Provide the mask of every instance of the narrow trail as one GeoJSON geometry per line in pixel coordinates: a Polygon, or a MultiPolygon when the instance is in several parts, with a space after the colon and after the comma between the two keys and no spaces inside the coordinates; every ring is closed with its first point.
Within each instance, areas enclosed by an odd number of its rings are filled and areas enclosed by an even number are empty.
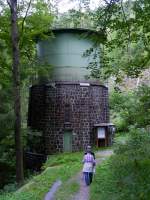
{"type": "MultiPolygon", "coordinates": [[[[77,176],[77,178],[76,179],[80,186],[80,188],[79,192],[75,194],[75,196],[70,200],[89,200],[89,193],[90,187],[85,185],[85,184],[82,173],[81,171],[77,176]]],[[[100,151],[96,153],[96,164],[98,164],[102,163],[105,159],[113,154],[113,151],[111,150],[102,150],[104,151],[100,151]]],[[[94,177],[93,178],[94,180],[94,177]]]]}
{"type": "Polygon", "coordinates": [[[88,200],[89,198],[88,199],[89,195],[89,187],[88,187],[85,185],[82,172],[81,172],[77,175],[76,180],[79,185],[80,185],[80,189],[78,193],[73,196],[71,200],[88,200]]]}
{"type": "MultiPolygon", "coordinates": [[[[89,196],[90,187],[85,184],[82,172],[83,171],[79,172],[76,176],[69,180],[70,183],[73,180],[78,183],[80,187],[79,192],[77,192],[73,197],[72,195],[70,200],[89,200],[89,198],[90,194],[89,196]]],[[[61,184],[62,184],[60,180],[59,180],[57,181],[56,181],[50,189],[49,192],[45,195],[44,200],[55,200],[55,195],[61,184]]],[[[98,164],[102,163],[105,159],[113,154],[113,151],[111,150],[102,150],[104,151],[100,151],[96,153],[96,164],[98,164]]],[[[94,178],[93,176],[93,180],[94,182],[94,178]]]]}
{"type": "Polygon", "coordinates": [[[45,195],[44,200],[54,200],[54,195],[60,186],[61,186],[62,182],[59,180],[57,181],[56,181],[50,189],[48,193],[45,195]]]}

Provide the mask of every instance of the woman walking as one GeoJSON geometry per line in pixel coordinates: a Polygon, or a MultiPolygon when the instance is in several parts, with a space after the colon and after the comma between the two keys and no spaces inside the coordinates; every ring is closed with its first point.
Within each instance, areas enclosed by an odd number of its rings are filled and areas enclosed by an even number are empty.
{"type": "Polygon", "coordinates": [[[82,162],[84,163],[83,168],[83,172],[86,185],[90,185],[92,182],[93,175],[93,171],[95,167],[96,162],[95,161],[95,157],[91,151],[91,147],[89,145],[87,148],[87,151],[84,155],[83,161],[82,162]]]}

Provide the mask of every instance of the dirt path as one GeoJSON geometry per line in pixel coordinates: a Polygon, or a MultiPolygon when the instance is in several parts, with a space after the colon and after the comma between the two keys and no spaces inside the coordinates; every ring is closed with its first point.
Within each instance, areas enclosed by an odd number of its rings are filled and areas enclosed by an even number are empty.
{"type": "Polygon", "coordinates": [[[74,196],[73,196],[71,200],[88,200],[89,198],[88,199],[89,195],[89,187],[88,187],[85,185],[83,177],[82,172],[81,172],[77,175],[76,180],[79,184],[80,185],[80,189],[78,193],[74,196]]]}
{"type": "Polygon", "coordinates": [[[52,186],[47,194],[45,195],[44,200],[54,200],[54,195],[60,186],[61,186],[62,182],[59,180],[55,182],[52,186]]]}
{"type": "MultiPolygon", "coordinates": [[[[76,176],[71,178],[69,181],[70,182],[74,181],[78,183],[80,187],[80,189],[78,193],[77,193],[73,196],[72,196],[70,200],[89,200],[89,186],[85,186],[87,185],[85,184],[82,172],[83,171],[79,172],[76,176]]],[[[50,189],[48,193],[45,195],[44,200],[54,200],[55,198],[55,194],[59,188],[61,184],[61,181],[59,180],[57,181],[56,181],[50,189]]],[[[104,151],[100,151],[96,153],[96,163],[99,164],[102,162],[108,157],[113,154],[113,151],[111,150],[102,150],[104,151]]]]}
{"type": "MultiPolygon", "coordinates": [[[[77,176],[77,178],[76,179],[80,186],[80,190],[79,191],[71,200],[89,200],[89,186],[87,186],[85,185],[82,173],[81,171],[77,176]]],[[[108,157],[113,154],[113,151],[111,150],[102,150],[104,151],[100,151],[96,153],[96,163],[99,164],[108,157]]]]}

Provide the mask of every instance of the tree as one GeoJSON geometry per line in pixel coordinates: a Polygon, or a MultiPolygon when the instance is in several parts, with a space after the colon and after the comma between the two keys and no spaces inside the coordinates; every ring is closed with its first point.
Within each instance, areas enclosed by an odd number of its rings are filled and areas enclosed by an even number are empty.
{"type": "Polygon", "coordinates": [[[20,60],[19,59],[19,36],[17,24],[17,0],[8,0],[8,3],[10,7],[11,15],[11,29],[12,49],[12,54],[13,60],[12,67],[14,91],[14,104],[15,122],[14,126],[15,136],[16,158],[16,180],[18,184],[22,184],[24,179],[23,166],[23,154],[21,132],[21,105],[20,86],[20,73],[19,64],[20,60]]]}
{"type": "MultiPolygon", "coordinates": [[[[17,87],[19,93],[23,94],[22,90],[24,89],[27,93],[23,95],[27,98],[27,94],[29,85],[34,83],[32,81],[37,81],[38,77],[44,74],[45,75],[52,68],[49,66],[41,67],[36,58],[36,36],[40,39],[48,37],[51,37],[50,30],[53,18],[47,6],[47,4],[42,1],[30,1],[25,0],[19,2],[17,6],[17,12],[18,16],[17,21],[19,36],[20,34],[19,41],[17,38],[17,47],[20,51],[19,58],[20,60],[19,65],[19,71],[20,77],[16,84],[21,84],[19,86],[14,84],[14,88],[17,87]],[[45,34],[49,30],[49,35],[45,34]]],[[[13,105],[12,92],[12,83],[14,80],[10,74],[13,72],[11,67],[12,65],[12,49],[10,34],[10,21],[9,19],[10,15],[10,11],[7,5],[0,1],[0,5],[3,7],[0,13],[0,24],[1,28],[0,35],[0,45],[1,49],[0,60],[0,98],[2,101],[0,107],[0,127],[1,132],[0,143],[1,147],[0,156],[0,162],[5,162],[11,165],[14,159],[10,160],[10,156],[14,155],[14,148],[15,146],[13,141],[14,131],[12,125],[14,121],[14,116],[12,112],[13,105]]],[[[23,111],[22,115],[23,127],[20,128],[23,133],[26,126],[26,118],[27,106],[21,106],[23,111]]],[[[11,7],[12,5],[12,1],[8,1],[11,11],[14,12],[11,7]]],[[[24,100],[22,97],[21,105],[23,105],[24,100]]],[[[14,0],[13,3],[17,3],[14,0]]]]}
{"type": "Polygon", "coordinates": [[[129,131],[131,127],[140,128],[145,128],[149,126],[150,116],[150,86],[144,85],[140,86],[139,86],[137,90],[128,92],[115,91],[115,90],[110,93],[110,101],[111,119],[116,126],[119,132],[120,131],[129,131]]]}
{"type": "MultiPolygon", "coordinates": [[[[145,0],[139,0],[135,1],[127,0],[129,1],[117,0],[110,0],[106,1],[104,0],[104,4],[100,6],[94,14],[95,16],[95,28],[104,32],[107,37],[107,40],[103,41],[103,47],[103,52],[102,50],[103,57],[99,66],[97,66],[97,73],[106,78],[112,76],[116,77],[116,80],[119,81],[126,75],[132,77],[138,77],[144,69],[149,68],[150,58],[150,40],[149,29],[150,25],[149,22],[150,6],[149,1],[145,0]]],[[[98,46],[102,42],[97,40],[98,46]]]]}

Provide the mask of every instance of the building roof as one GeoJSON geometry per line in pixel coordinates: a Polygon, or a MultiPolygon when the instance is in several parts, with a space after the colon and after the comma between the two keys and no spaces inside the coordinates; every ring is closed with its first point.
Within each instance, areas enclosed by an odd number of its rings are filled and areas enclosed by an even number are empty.
{"type": "Polygon", "coordinates": [[[109,126],[116,126],[112,123],[100,123],[98,124],[94,124],[94,127],[98,127],[109,126]]]}
{"type": "MultiPolygon", "coordinates": [[[[46,35],[52,36],[54,32],[54,35],[58,33],[73,33],[84,34],[84,37],[92,38],[93,36],[95,37],[96,35],[96,39],[97,37],[99,41],[100,39],[102,43],[106,40],[106,36],[104,32],[105,31],[99,30],[101,31],[97,31],[93,29],[81,28],[53,28],[51,29],[46,32],[43,33],[46,35]]],[[[38,35],[34,36],[34,39],[37,43],[40,39],[41,41],[41,36],[40,34],[36,34],[38,35]]]]}
{"type": "Polygon", "coordinates": [[[82,28],[53,28],[52,31],[56,33],[63,32],[69,32],[73,33],[71,32],[76,33],[96,33],[96,34],[100,32],[97,31],[92,29],[82,28]]]}

